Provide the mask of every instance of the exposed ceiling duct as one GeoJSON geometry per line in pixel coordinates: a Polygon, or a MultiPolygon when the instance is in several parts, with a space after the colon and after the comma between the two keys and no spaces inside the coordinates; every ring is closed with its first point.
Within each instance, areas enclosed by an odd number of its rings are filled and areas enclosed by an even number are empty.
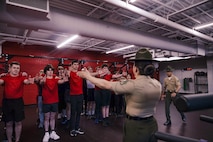
{"type": "Polygon", "coordinates": [[[55,8],[50,8],[49,16],[51,20],[45,19],[41,19],[35,18],[30,15],[20,15],[17,13],[11,13],[7,12],[6,7],[1,1],[0,8],[0,21],[3,22],[8,23],[14,26],[19,26],[24,27],[30,30],[32,29],[35,30],[41,29],[53,31],[63,33],[77,34],[85,36],[115,41],[142,46],[153,48],[159,48],[172,51],[182,52],[194,54],[198,54],[197,51],[197,47],[193,47],[192,45],[188,45],[182,42],[157,36],[152,35],[148,33],[142,32],[137,31],[129,28],[114,24],[91,18],[84,16],[72,13],[59,10],[55,8]]]}

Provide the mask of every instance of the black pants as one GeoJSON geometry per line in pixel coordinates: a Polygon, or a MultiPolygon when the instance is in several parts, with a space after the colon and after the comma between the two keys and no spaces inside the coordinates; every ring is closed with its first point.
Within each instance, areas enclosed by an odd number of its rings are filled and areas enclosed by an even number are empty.
{"type": "Polygon", "coordinates": [[[116,114],[121,114],[121,113],[123,106],[123,95],[114,95],[115,101],[115,110],[116,114]]]}
{"type": "MultiPolygon", "coordinates": [[[[174,99],[177,97],[171,97],[172,92],[166,92],[165,105],[165,109],[166,117],[167,121],[171,121],[170,114],[170,107],[172,101],[175,106],[174,102],[174,99]]],[[[182,112],[177,109],[180,114],[182,118],[185,117],[183,112],[182,112]]],[[[178,95],[179,94],[175,95],[178,96],[178,95]]],[[[177,108],[176,105],[175,107],[177,108]]]]}
{"type": "Polygon", "coordinates": [[[80,120],[81,110],[82,112],[83,98],[83,94],[79,95],[74,95],[70,96],[71,110],[71,123],[70,121],[71,125],[71,130],[75,130],[79,129],[80,120]]]}
{"type": "Polygon", "coordinates": [[[101,90],[95,90],[94,97],[96,106],[95,107],[95,115],[97,119],[101,119],[102,118],[102,114],[101,107],[102,106],[101,103],[101,90]]]}
{"type": "Polygon", "coordinates": [[[61,113],[62,111],[62,110],[66,109],[66,105],[65,96],[65,91],[61,91],[60,93],[59,91],[59,97],[58,108],[58,112],[61,113]]]}

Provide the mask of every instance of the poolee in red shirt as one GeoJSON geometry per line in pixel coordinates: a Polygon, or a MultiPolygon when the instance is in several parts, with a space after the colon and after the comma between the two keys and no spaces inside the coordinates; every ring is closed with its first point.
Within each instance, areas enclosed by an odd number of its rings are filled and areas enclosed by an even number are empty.
{"type": "MultiPolygon", "coordinates": [[[[110,81],[112,78],[112,74],[108,74],[104,76],[103,75],[103,79],[110,81]]],[[[101,88],[100,88],[96,86],[95,85],[95,90],[101,90],[101,88]]],[[[100,75],[95,76],[98,78],[101,78],[100,75]]]]}
{"type": "Polygon", "coordinates": [[[103,77],[103,78],[108,81],[110,81],[112,78],[112,74],[108,74],[103,77]]]}
{"type": "MultiPolygon", "coordinates": [[[[95,85],[95,90],[101,90],[101,88],[99,88],[99,87],[95,85]]],[[[95,77],[100,78],[100,75],[96,75],[95,77]]]]}
{"type": "Polygon", "coordinates": [[[72,72],[71,70],[70,75],[70,95],[79,95],[83,94],[83,79],[77,75],[77,72],[72,72]]]}
{"type": "Polygon", "coordinates": [[[4,98],[9,99],[15,99],[23,97],[24,85],[24,80],[27,79],[26,77],[22,76],[13,77],[9,74],[8,74],[5,76],[1,78],[4,80],[4,98]]]}
{"type": "Polygon", "coordinates": [[[42,93],[43,99],[43,103],[46,104],[58,103],[59,99],[58,101],[58,82],[59,78],[54,78],[50,79],[46,78],[46,82],[43,84],[42,93]]]}

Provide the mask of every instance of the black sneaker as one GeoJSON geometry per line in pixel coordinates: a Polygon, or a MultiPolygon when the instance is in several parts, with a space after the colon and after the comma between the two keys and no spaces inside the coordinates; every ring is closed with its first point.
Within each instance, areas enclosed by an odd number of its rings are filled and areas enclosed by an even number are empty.
{"type": "Polygon", "coordinates": [[[105,128],[106,126],[107,128],[108,124],[106,120],[104,120],[102,124],[105,128]]]}
{"type": "Polygon", "coordinates": [[[80,128],[74,132],[78,133],[77,134],[83,135],[84,134],[84,130],[83,132],[80,128]]]}
{"type": "Polygon", "coordinates": [[[186,123],[186,117],[183,117],[182,119],[183,123],[186,123]]]}
{"type": "Polygon", "coordinates": [[[63,123],[63,125],[67,123],[67,121],[68,121],[66,117],[63,117],[61,123],[62,125],[63,123]]]}
{"type": "Polygon", "coordinates": [[[75,137],[73,136],[77,136],[77,134],[75,130],[71,130],[73,131],[70,131],[70,136],[75,137]]]}

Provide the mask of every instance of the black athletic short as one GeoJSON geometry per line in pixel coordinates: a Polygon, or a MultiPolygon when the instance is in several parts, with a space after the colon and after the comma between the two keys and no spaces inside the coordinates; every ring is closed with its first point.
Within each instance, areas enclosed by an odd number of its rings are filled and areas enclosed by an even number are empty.
{"type": "Polygon", "coordinates": [[[19,122],[23,120],[24,120],[25,116],[24,109],[24,105],[23,98],[13,99],[5,99],[4,97],[3,102],[2,108],[3,112],[3,119],[5,122],[16,121],[14,122],[19,122]]]}
{"type": "Polygon", "coordinates": [[[52,104],[43,104],[43,108],[41,109],[43,109],[43,113],[54,112],[58,112],[58,103],[54,103],[52,104]]]}
{"type": "Polygon", "coordinates": [[[94,90],[96,89],[92,88],[88,88],[87,91],[87,96],[88,94],[87,99],[90,103],[90,101],[94,101],[95,100],[94,97],[94,90]]]}
{"type": "Polygon", "coordinates": [[[101,102],[102,106],[109,106],[110,105],[111,97],[111,91],[106,89],[102,89],[101,92],[101,100],[102,104],[101,102]]]}

